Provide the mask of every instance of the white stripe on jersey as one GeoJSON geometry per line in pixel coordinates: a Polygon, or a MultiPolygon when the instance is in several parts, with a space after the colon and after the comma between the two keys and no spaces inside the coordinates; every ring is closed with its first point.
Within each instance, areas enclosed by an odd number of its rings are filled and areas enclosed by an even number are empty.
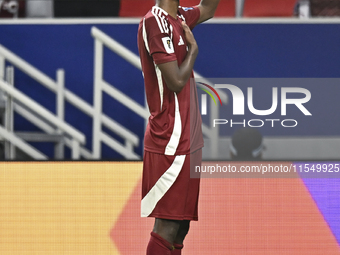
{"type": "Polygon", "coordinates": [[[163,85],[162,75],[160,70],[156,64],[153,65],[155,65],[155,69],[157,77],[159,90],[160,98],[160,111],[162,110],[163,100],[163,94],[164,90],[163,85]]]}
{"type": "Polygon", "coordinates": [[[156,12],[157,12],[157,9],[153,9],[155,8],[153,7],[151,12],[155,17],[156,20],[158,24],[159,30],[160,28],[161,33],[164,33],[164,31],[161,24],[158,16],[156,12]]]}
{"type": "Polygon", "coordinates": [[[172,134],[168,143],[165,150],[165,155],[175,155],[175,153],[179,144],[180,137],[181,137],[182,130],[181,115],[180,117],[179,105],[177,97],[177,95],[174,91],[175,105],[175,115],[174,126],[172,134]]]}
{"type": "MultiPolygon", "coordinates": [[[[157,77],[159,90],[160,98],[160,110],[162,110],[163,100],[163,92],[164,94],[163,82],[161,72],[157,66],[158,65],[154,64],[155,68],[156,75],[157,77]]],[[[143,24],[143,38],[145,46],[149,54],[150,54],[150,51],[147,38],[147,34],[145,26],[145,19],[144,17],[143,24]]]]}
{"type": "Polygon", "coordinates": [[[149,54],[150,54],[149,46],[148,43],[146,30],[145,25],[145,17],[143,20],[143,38],[145,46],[149,54]]]}

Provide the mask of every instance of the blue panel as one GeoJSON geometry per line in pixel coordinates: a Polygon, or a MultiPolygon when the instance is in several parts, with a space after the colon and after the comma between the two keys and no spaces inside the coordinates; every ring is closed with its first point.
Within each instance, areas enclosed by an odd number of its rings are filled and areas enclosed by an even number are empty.
{"type": "Polygon", "coordinates": [[[236,78],[247,77],[251,78],[258,77],[274,77],[278,78],[285,77],[289,78],[296,77],[339,77],[338,68],[340,64],[340,52],[338,48],[340,41],[340,26],[337,24],[206,24],[201,25],[194,29],[194,33],[198,42],[200,51],[195,68],[201,73],[206,76],[213,77],[232,77],[236,78]]]}

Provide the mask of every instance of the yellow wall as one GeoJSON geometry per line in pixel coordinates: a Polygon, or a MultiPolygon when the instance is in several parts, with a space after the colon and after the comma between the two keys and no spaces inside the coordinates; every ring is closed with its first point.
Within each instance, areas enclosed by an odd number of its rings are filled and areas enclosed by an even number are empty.
{"type": "Polygon", "coordinates": [[[5,162],[0,164],[0,255],[33,254],[54,255],[67,254],[72,255],[83,254],[119,254],[109,235],[119,215],[141,176],[142,164],[137,162],[23,162],[5,162]]]}
{"type": "MultiPolygon", "coordinates": [[[[144,254],[152,228],[153,219],[140,218],[141,176],[142,162],[1,162],[0,167],[0,255],[139,255],[144,254]]],[[[242,254],[280,255],[287,254],[301,255],[320,254],[340,254],[340,247],[310,194],[300,178],[202,178],[201,183],[199,210],[199,222],[191,222],[191,228],[185,243],[184,254],[206,255],[229,254],[237,255],[242,254]]]]}

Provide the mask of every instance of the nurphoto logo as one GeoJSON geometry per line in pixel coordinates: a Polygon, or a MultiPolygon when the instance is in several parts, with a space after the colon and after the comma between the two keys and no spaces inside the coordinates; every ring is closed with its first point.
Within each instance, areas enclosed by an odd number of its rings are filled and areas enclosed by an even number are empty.
{"type": "Polygon", "coordinates": [[[219,119],[217,118],[213,119],[213,126],[222,125],[230,125],[230,127],[237,125],[245,127],[247,126],[252,127],[261,127],[265,125],[270,125],[274,127],[280,123],[282,127],[296,127],[299,122],[295,119],[291,119],[285,118],[281,119],[275,118],[270,118],[270,115],[277,111],[280,107],[280,116],[287,116],[287,106],[292,105],[291,109],[300,111],[305,116],[312,116],[312,113],[307,109],[306,105],[311,99],[311,93],[308,89],[300,87],[271,87],[271,106],[266,109],[257,109],[254,105],[254,87],[246,87],[247,95],[245,95],[239,86],[228,84],[224,84],[220,83],[213,86],[201,82],[197,82],[199,89],[203,90],[206,94],[201,94],[201,114],[206,116],[208,111],[207,102],[207,93],[214,102],[216,106],[218,105],[215,99],[217,97],[222,107],[222,102],[220,96],[217,92],[216,89],[225,93],[230,97],[228,101],[233,103],[226,107],[232,107],[232,116],[240,116],[245,115],[245,107],[252,114],[258,116],[266,116],[266,118],[256,118],[247,120],[245,119],[237,122],[231,118],[232,119],[219,119]]]}

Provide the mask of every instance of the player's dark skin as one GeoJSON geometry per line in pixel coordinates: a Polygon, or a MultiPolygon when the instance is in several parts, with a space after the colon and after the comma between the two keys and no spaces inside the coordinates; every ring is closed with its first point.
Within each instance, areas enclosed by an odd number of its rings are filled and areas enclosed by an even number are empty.
{"type": "MultiPolygon", "coordinates": [[[[167,85],[170,90],[178,93],[183,89],[190,76],[193,69],[196,58],[198,54],[198,47],[195,39],[189,27],[183,22],[182,24],[188,48],[188,51],[185,59],[179,67],[177,61],[174,61],[158,65],[158,66],[167,85]]],[[[189,230],[190,224],[190,220],[182,220],[184,221],[176,220],[162,219],[156,218],[153,231],[169,242],[172,243],[182,244],[189,230]]],[[[201,23],[213,17],[218,4],[220,0],[202,0],[198,7],[200,10],[200,17],[197,23],[201,23]]],[[[157,0],[156,4],[170,15],[176,19],[179,4],[179,0],[157,0]]]]}

